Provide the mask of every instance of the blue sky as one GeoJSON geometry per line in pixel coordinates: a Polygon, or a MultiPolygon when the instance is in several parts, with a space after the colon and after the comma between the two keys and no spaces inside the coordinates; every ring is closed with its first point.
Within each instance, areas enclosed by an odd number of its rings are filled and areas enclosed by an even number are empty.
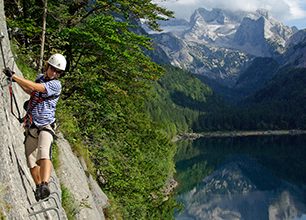
{"type": "Polygon", "coordinates": [[[306,28],[306,0],[154,0],[152,1],[175,12],[175,16],[178,18],[184,18],[188,20],[195,9],[202,7],[207,9],[216,8],[231,10],[236,11],[234,10],[254,11],[257,9],[265,9],[269,11],[271,16],[281,21],[285,24],[291,26],[295,26],[301,29],[306,28]]]}

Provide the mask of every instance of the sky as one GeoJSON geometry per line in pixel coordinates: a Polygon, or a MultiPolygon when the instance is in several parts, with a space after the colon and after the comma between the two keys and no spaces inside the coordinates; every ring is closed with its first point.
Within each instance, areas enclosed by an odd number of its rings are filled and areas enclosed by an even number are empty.
{"type": "Polygon", "coordinates": [[[234,10],[254,11],[257,9],[264,9],[268,10],[271,16],[289,26],[295,26],[300,29],[306,28],[306,0],[153,0],[153,2],[170,10],[175,12],[175,18],[184,18],[188,20],[195,9],[202,7],[207,9],[218,8],[230,10],[236,11],[234,10]]]}

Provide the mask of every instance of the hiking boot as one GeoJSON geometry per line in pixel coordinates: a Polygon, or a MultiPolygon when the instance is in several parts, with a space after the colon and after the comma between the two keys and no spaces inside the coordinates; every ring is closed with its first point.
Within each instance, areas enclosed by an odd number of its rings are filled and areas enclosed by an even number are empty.
{"type": "Polygon", "coordinates": [[[47,182],[43,182],[40,187],[40,199],[44,199],[47,198],[50,194],[50,190],[48,186],[48,183],[47,182]]]}
{"type": "Polygon", "coordinates": [[[39,185],[36,185],[36,188],[34,194],[35,198],[37,202],[41,199],[41,184],[37,184],[39,185]]]}

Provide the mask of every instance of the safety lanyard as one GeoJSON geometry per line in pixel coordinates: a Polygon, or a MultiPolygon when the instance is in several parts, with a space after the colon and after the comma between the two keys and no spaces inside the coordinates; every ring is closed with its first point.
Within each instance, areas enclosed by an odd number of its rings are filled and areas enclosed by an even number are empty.
{"type": "MultiPolygon", "coordinates": [[[[11,77],[7,79],[9,87],[10,98],[11,112],[16,119],[21,123],[22,123],[23,119],[22,120],[21,116],[17,102],[15,95],[13,91],[12,84],[12,79],[11,77]],[[14,113],[14,109],[13,104],[15,104],[17,111],[18,116],[14,113]]],[[[1,31],[0,38],[0,45],[1,53],[3,61],[3,65],[6,70],[6,65],[4,53],[3,48],[2,41],[4,37],[4,35],[1,31]]]]}
{"type": "Polygon", "coordinates": [[[12,86],[12,80],[11,78],[7,80],[9,80],[9,88],[10,98],[11,112],[16,119],[21,123],[23,122],[17,102],[12,86]],[[17,116],[14,112],[14,107],[13,103],[15,104],[17,112],[17,116]]]}

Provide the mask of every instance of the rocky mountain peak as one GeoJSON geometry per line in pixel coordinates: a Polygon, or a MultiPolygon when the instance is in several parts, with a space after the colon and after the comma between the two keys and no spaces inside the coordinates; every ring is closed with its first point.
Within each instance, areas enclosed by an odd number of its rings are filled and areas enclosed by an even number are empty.
{"type": "Polygon", "coordinates": [[[263,17],[259,18],[258,20],[254,20],[248,17],[245,17],[242,21],[235,34],[234,38],[234,42],[235,42],[239,45],[243,45],[249,43],[252,45],[256,45],[261,42],[260,41],[264,40],[264,25],[265,21],[263,17]]]}
{"type": "Polygon", "coordinates": [[[194,23],[197,19],[202,18],[205,22],[210,23],[223,24],[223,25],[227,23],[240,23],[244,17],[248,16],[249,12],[239,11],[233,12],[233,11],[216,8],[214,8],[210,10],[208,10],[204,8],[200,8],[196,10],[195,10],[190,19],[190,23],[194,23]]]}
{"type": "Polygon", "coordinates": [[[204,22],[210,23],[214,22],[220,24],[224,24],[226,16],[225,15],[223,11],[224,10],[218,9],[212,9],[211,11],[207,10],[204,8],[200,8],[196,10],[191,17],[190,21],[195,21],[199,19],[203,19],[204,22]]]}
{"type": "Polygon", "coordinates": [[[215,9],[209,10],[202,8],[198,8],[192,15],[190,19],[189,27],[182,36],[185,40],[208,44],[220,44],[224,45],[228,40],[229,36],[230,36],[234,33],[242,19],[245,14],[241,13],[236,14],[230,11],[219,9],[215,9]]]}
{"type": "Polygon", "coordinates": [[[262,10],[258,10],[257,15],[261,16],[255,19],[249,17],[245,17],[241,23],[235,34],[234,41],[236,44],[240,45],[239,49],[247,51],[257,56],[264,56],[271,57],[277,54],[283,53],[285,48],[286,42],[289,38],[296,31],[289,27],[284,25],[280,22],[269,16],[268,12],[262,10]]]}
{"type": "Polygon", "coordinates": [[[198,8],[192,15],[189,22],[176,22],[172,21],[166,26],[161,25],[162,30],[165,27],[167,31],[162,33],[162,36],[154,35],[155,44],[161,48],[168,57],[169,63],[182,67],[192,72],[206,77],[216,82],[228,87],[233,86],[241,73],[251,64],[255,57],[268,57],[280,61],[279,57],[285,53],[286,49],[286,43],[291,36],[297,31],[296,28],[288,27],[272,17],[267,10],[261,9],[253,12],[224,10],[215,8],[210,10],[203,8],[198,8]]]}
{"type": "Polygon", "coordinates": [[[269,19],[269,14],[268,10],[264,9],[258,9],[256,10],[256,14],[258,14],[258,15],[263,17],[267,19],[269,19]]]}
{"type": "Polygon", "coordinates": [[[208,10],[203,8],[199,8],[192,14],[190,21],[190,27],[184,34],[184,38],[188,41],[193,41],[205,43],[221,45],[229,48],[233,48],[233,46],[238,45],[237,49],[247,51],[252,54],[258,56],[271,56],[275,53],[282,53],[285,46],[286,41],[295,31],[294,29],[286,26],[269,15],[268,10],[260,9],[254,12],[236,11],[237,12],[219,9],[208,10]],[[257,45],[253,49],[250,45],[257,45]]]}

